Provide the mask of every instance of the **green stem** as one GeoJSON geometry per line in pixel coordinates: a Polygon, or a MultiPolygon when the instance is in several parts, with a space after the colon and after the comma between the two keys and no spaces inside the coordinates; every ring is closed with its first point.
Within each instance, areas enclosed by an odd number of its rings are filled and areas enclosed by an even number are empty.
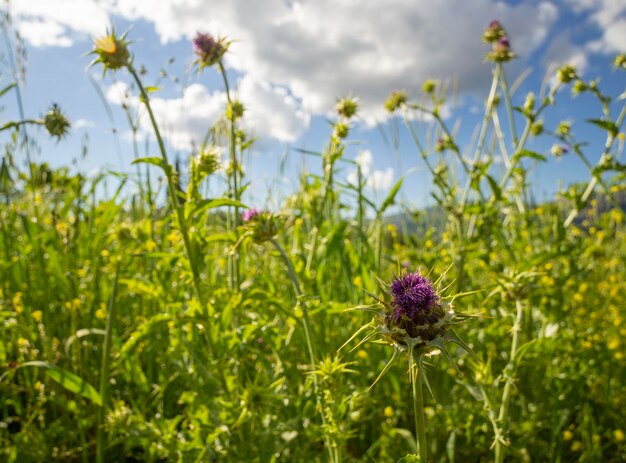
{"type": "MultiPolygon", "coordinates": [[[[163,168],[167,181],[169,198],[173,209],[176,211],[179,227],[182,235],[188,260],[191,268],[196,296],[202,307],[206,307],[204,296],[202,289],[199,270],[196,259],[196,254],[193,250],[183,210],[177,198],[177,188],[173,176],[173,170],[168,160],[164,144],[155,118],[149,101],[149,97],[137,73],[132,64],[128,64],[128,70],[133,77],[137,85],[141,95],[141,99],[146,108],[156,137],[163,163],[163,168]]],[[[213,344],[211,335],[208,332],[207,339],[212,354],[214,351],[213,344]]]]}
{"type": "Polygon", "coordinates": [[[99,410],[98,415],[97,443],[96,454],[96,463],[105,463],[105,457],[106,435],[104,427],[104,422],[109,393],[109,383],[111,344],[111,336],[114,317],[115,300],[117,291],[119,272],[119,265],[115,275],[112,293],[109,301],[102,356],[100,376],[99,393],[102,399],[102,404],[99,410]]]}
{"type": "Polygon", "coordinates": [[[500,76],[501,84],[503,90],[506,108],[513,140],[513,145],[516,145],[518,142],[517,132],[515,124],[512,108],[511,100],[511,96],[507,82],[505,73],[501,63],[497,63],[497,68],[500,72],[500,76]]]}
{"type": "MultiPolygon", "coordinates": [[[[292,284],[297,299],[300,299],[303,294],[300,283],[290,258],[282,247],[274,237],[269,240],[279,253],[287,268],[287,272],[292,284]]],[[[305,338],[312,369],[316,364],[316,359],[310,326],[310,319],[306,302],[302,301],[301,307],[303,315],[302,321],[305,333],[305,338]]],[[[337,443],[326,433],[324,438],[331,462],[337,462],[341,461],[338,451],[337,443]]],[[[320,412],[325,430],[327,422],[322,404],[322,399],[316,374],[312,375],[314,390],[316,397],[317,405],[320,412]]]]}
{"type": "MultiPolygon", "coordinates": [[[[506,380],[502,397],[498,420],[501,436],[506,436],[507,432],[507,425],[510,399],[513,387],[516,380],[515,375],[515,362],[520,343],[520,334],[522,330],[524,312],[522,302],[516,298],[516,318],[512,330],[512,342],[509,360],[505,368],[504,373],[506,380]]],[[[496,441],[495,448],[495,463],[501,463],[504,461],[505,447],[502,437],[496,441]]]]}
{"type": "Polygon", "coordinates": [[[426,430],[424,410],[423,387],[423,381],[418,366],[417,361],[414,356],[414,346],[410,346],[409,367],[411,380],[414,411],[416,442],[416,452],[419,454],[421,463],[428,463],[427,457],[428,451],[427,447],[426,430]]]}
{"type": "MultiPolygon", "coordinates": [[[[237,157],[236,148],[235,118],[233,112],[232,102],[229,85],[225,69],[220,59],[217,63],[222,77],[228,104],[232,110],[229,119],[229,155],[231,166],[231,173],[229,181],[229,189],[231,185],[230,179],[232,179],[232,189],[229,193],[233,199],[239,200],[239,189],[238,185],[239,165],[237,157]]],[[[238,250],[234,250],[236,251],[228,256],[229,262],[229,282],[231,289],[237,289],[239,286],[239,269],[238,250]]],[[[230,231],[235,231],[238,225],[239,219],[239,209],[236,205],[232,210],[230,225],[230,231]]]]}

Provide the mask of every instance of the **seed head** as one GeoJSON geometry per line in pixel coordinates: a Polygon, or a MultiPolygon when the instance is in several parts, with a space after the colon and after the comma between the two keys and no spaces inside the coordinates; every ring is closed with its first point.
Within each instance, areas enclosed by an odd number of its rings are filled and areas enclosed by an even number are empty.
{"type": "Polygon", "coordinates": [[[197,62],[200,68],[208,67],[212,66],[222,59],[231,44],[223,37],[216,40],[211,34],[198,32],[192,42],[194,52],[198,57],[197,62]]]}
{"type": "Polygon", "coordinates": [[[51,136],[56,137],[60,139],[65,136],[68,132],[70,127],[70,123],[57,104],[53,104],[51,108],[44,116],[44,125],[51,136]]]}

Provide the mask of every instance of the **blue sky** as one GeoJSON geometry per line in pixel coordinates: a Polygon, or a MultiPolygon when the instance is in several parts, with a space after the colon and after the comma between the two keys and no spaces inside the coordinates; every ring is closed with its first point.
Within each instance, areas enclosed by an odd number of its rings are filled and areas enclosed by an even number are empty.
{"type": "MultiPolygon", "coordinates": [[[[366,149],[370,152],[360,157],[368,166],[371,196],[380,198],[401,176],[406,175],[403,199],[416,206],[427,204],[431,182],[417,152],[397,120],[390,120],[382,107],[387,96],[393,89],[406,89],[414,99],[419,99],[421,85],[427,78],[458,83],[457,103],[446,106],[446,123],[457,128],[460,145],[470,156],[472,135],[481,119],[481,105],[489,90],[491,66],[483,58],[488,49],[480,40],[482,31],[492,18],[502,21],[519,58],[505,67],[510,83],[527,69],[531,71],[514,98],[520,106],[529,90],[538,92],[545,77],[559,63],[573,63],[585,79],[599,77],[604,92],[616,96],[625,91],[626,73],[611,68],[612,56],[626,51],[626,2],[615,0],[527,1],[451,0],[437,2],[418,0],[216,1],[178,0],[13,0],[9,2],[15,28],[23,36],[28,50],[27,75],[23,92],[27,116],[41,115],[52,102],[60,103],[74,124],[71,137],[57,144],[41,140],[40,160],[56,165],[74,164],[73,168],[88,172],[106,168],[133,173],[129,128],[119,104],[137,104],[127,73],[102,78],[101,69],[87,69],[92,39],[113,23],[120,32],[128,29],[136,66],[144,65],[148,71],[146,82],[151,86],[165,67],[168,76],[161,81],[153,102],[172,156],[188,157],[191,140],[198,140],[223,111],[224,97],[219,75],[211,69],[198,76],[192,69],[191,39],[197,30],[230,37],[234,42],[225,60],[230,79],[246,109],[246,126],[259,139],[246,163],[246,178],[252,182],[248,202],[275,203],[297,185],[297,173],[304,163],[311,171],[319,171],[319,159],[305,158],[293,148],[321,151],[328,138],[336,98],[348,94],[359,98],[360,116],[353,126],[346,156],[353,159],[366,149]],[[88,76],[98,83],[113,113],[114,134],[104,105],[88,76]],[[79,153],[86,136],[89,150],[84,160],[79,153]],[[398,145],[389,142],[398,127],[398,145]]],[[[571,120],[576,138],[590,143],[585,149],[592,161],[599,157],[605,134],[584,120],[601,116],[600,107],[587,94],[573,99],[567,89],[558,93],[558,105],[546,111],[545,126],[554,127],[561,120],[571,120]]],[[[589,175],[582,164],[570,155],[537,167],[532,176],[535,195],[540,199],[552,196],[559,184],[588,179],[589,175]]],[[[145,116],[141,124],[140,154],[155,154],[145,116]]],[[[17,118],[12,96],[4,96],[2,119],[17,118]]],[[[537,152],[548,153],[551,140],[529,146],[537,152]]],[[[12,79],[6,67],[1,74],[4,86],[12,79]]],[[[350,167],[344,167],[343,175],[350,177],[350,167]]]]}

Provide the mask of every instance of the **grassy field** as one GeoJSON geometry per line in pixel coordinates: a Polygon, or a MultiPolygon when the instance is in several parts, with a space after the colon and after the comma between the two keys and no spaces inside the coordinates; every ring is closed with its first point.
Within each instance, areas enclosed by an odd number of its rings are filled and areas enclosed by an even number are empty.
{"type": "MultiPolygon", "coordinates": [[[[52,136],[63,138],[69,128],[61,108],[54,107],[42,118],[2,122],[4,148],[0,176],[0,460],[8,462],[70,461],[275,462],[621,462],[626,460],[626,283],[626,242],[624,165],[618,161],[623,147],[624,103],[566,66],[558,70],[552,91],[516,96],[504,73],[512,54],[500,24],[491,24],[484,34],[494,75],[473,147],[460,147],[439,112],[446,99],[440,83],[427,81],[418,100],[400,91],[392,93],[385,107],[414,136],[416,156],[429,168],[437,220],[421,220],[421,210],[408,210],[418,221],[401,220],[395,226],[386,219],[403,185],[401,180],[379,204],[368,198],[361,175],[353,186],[336,176],[338,163],[354,163],[343,156],[358,107],[357,100],[341,99],[327,144],[319,149],[322,176],[302,172],[299,190],[277,211],[260,210],[247,202],[241,159],[252,146],[239,126],[246,104],[230,97],[222,120],[184,168],[172,166],[155,124],[157,155],[135,160],[139,176],[104,174],[91,179],[39,163],[27,163],[27,126],[43,125],[52,136]],[[606,117],[588,122],[606,142],[604,153],[588,153],[566,121],[548,128],[540,120],[571,91],[593,95],[606,117]],[[551,203],[535,204],[530,200],[529,170],[552,156],[580,157],[589,165],[589,184],[567,186],[551,203]],[[221,197],[206,197],[204,185],[212,176],[222,176],[227,186],[221,197]],[[549,152],[533,151],[539,139],[555,143],[549,152]],[[496,159],[506,167],[501,175],[492,166],[496,159]],[[125,184],[137,183],[138,193],[129,194],[125,184]],[[220,161],[218,147],[229,153],[227,162],[220,161]],[[415,115],[426,114],[430,122],[420,122],[415,115]],[[108,182],[108,196],[97,193],[108,182]]],[[[125,38],[112,33],[94,43],[95,67],[133,79],[148,119],[151,88],[144,86],[125,38]]],[[[199,71],[225,73],[221,63],[229,42],[200,34],[193,43],[199,71]]],[[[20,89],[9,84],[3,98],[20,89]]],[[[614,64],[624,68],[623,55],[614,64]]]]}

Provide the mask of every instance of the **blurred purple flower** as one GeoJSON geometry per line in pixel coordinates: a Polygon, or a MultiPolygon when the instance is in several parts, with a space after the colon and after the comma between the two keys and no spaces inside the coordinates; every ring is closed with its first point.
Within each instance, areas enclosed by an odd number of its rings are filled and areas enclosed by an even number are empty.
{"type": "Polygon", "coordinates": [[[251,208],[243,212],[242,217],[243,222],[249,222],[259,215],[260,215],[261,211],[255,208],[251,208]]]}

